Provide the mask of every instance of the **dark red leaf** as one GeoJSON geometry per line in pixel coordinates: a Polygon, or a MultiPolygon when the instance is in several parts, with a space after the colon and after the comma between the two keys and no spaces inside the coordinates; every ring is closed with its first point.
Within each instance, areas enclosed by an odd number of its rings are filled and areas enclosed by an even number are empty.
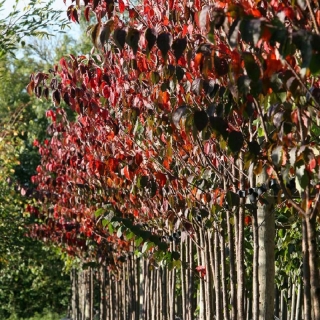
{"type": "Polygon", "coordinates": [[[168,32],[164,32],[160,34],[157,39],[157,45],[160,50],[162,55],[164,59],[166,59],[168,51],[170,50],[172,43],[172,35],[168,32]]]}
{"type": "Polygon", "coordinates": [[[241,132],[237,131],[233,131],[229,133],[228,145],[232,153],[238,153],[241,149],[243,145],[244,141],[244,138],[241,132]]]}
{"type": "Polygon", "coordinates": [[[126,36],[127,35],[126,31],[120,28],[118,28],[114,31],[113,38],[117,46],[121,49],[123,49],[125,44],[126,36]]]}
{"type": "Polygon", "coordinates": [[[194,114],[194,123],[198,131],[200,131],[200,132],[207,126],[208,122],[208,118],[207,113],[203,110],[199,110],[201,111],[195,111],[194,114]]]}
{"type": "Polygon", "coordinates": [[[149,28],[146,30],[145,37],[147,41],[147,47],[150,52],[152,48],[155,44],[157,40],[157,34],[154,28],[149,28]]]}
{"type": "Polygon", "coordinates": [[[52,93],[52,97],[53,101],[54,102],[56,106],[60,105],[60,92],[58,90],[54,90],[52,93]]]}
{"type": "Polygon", "coordinates": [[[138,49],[138,45],[140,37],[140,33],[138,30],[131,28],[128,31],[126,38],[126,42],[132,49],[134,54],[136,54],[138,49]]]}
{"type": "Polygon", "coordinates": [[[187,39],[185,38],[179,38],[175,40],[172,45],[172,49],[174,53],[174,55],[177,61],[180,57],[181,57],[183,53],[187,46],[187,39]]]}

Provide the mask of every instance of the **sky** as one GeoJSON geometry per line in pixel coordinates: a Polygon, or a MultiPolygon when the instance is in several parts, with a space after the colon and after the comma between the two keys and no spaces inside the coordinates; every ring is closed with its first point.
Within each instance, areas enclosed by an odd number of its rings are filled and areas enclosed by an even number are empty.
{"type": "MultiPolygon", "coordinates": [[[[14,7],[15,1],[13,0],[5,0],[3,8],[4,10],[0,12],[0,17],[4,17],[5,16],[12,11],[13,5],[14,7]]],[[[64,0],[54,0],[53,3],[53,8],[57,10],[64,10],[62,11],[66,12],[67,5],[71,3],[71,1],[70,0],[66,2],[67,4],[66,6],[63,1],[64,0]]],[[[22,10],[29,2],[30,1],[24,0],[19,0],[18,3],[18,8],[22,10]]],[[[50,2],[45,0],[44,0],[41,2],[50,2]]]]}
{"type": "MultiPolygon", "coordinates": [[[[66,5],[65,5],[63,0],[54,0],[53,3],[53,8],[56,10],[62,10],[61,17],[66,17],[67,15],[67,9],[69,5],[71,5],[72,1],[70,0],[66,0],[66,5]]],[[[16,2],[15,0],[5,0],[0,12],[0,19],[5,17],[11,12],[12,12],[13,7],[16,2]]],[[[28,4],[30,2],[27,0],[19,0],[18,3],[18,9],[22,11],[28,4]]],[[[77,34],[80,32],[80,28],[74,23],[72,23],[71,27],[72,33],[77,34]]],[[[48,2],[50,1],[44,0],[38,0],[44,3],[48,2]]]]}

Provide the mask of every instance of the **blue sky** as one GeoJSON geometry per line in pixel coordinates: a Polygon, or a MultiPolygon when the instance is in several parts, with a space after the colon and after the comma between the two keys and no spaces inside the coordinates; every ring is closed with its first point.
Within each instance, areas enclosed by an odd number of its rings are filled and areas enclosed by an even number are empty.
{"type": "MultiPolygon", "coordinates": [[[[14,6],[16,1],[10,0],[5,0],[3,8],[3,11],[0,12],[0,17],[4,17],[9,13],[12,11],[13,6],[14,6]]],[[[67,6],[71,4],[71,2],[70,0],[66,1],[66,3],[67,5],[64,4],[63,0],[54,0],[53,3],[53,5],[54,9],[59,10],[59,9],[64,11],[65,12],[66,12],[67,6]]],[[[23,0],[19,0],[18,3],[18,8],[21,10],[28,5],[29,1],[23,0]]],[[[50,2],[44,0],[41,2],[50,2]]]]}
{"type": "MultiPolygon", "coordinates": [[[[52,5],[55,10],[62,10],[61,16],[66,18],[67,14],[67,10],[68,6],[72,4],[72,0],[66,0],[66,5],[65,5],[63,0],[54,0],[52,5]]],[[[3,5],[0,9],[1,9],[0,14],[0,19],[6,17],[13,9],[14,4],[15,5],[16,1],[12,0],[5,0],[3,5]]],[[[29,1],[27,0],[19,0],[18,3],[18,9],[22,11],[28,5],[29,1]]],[[[76,23],[72,23],[71,28],[71,32],[75,34],[76,35],[78,34],[80,29],[79,28],[76,23]]],[[[46,3],[50,1],[44,0],[39,0],[39,2],[46,3]]]]}

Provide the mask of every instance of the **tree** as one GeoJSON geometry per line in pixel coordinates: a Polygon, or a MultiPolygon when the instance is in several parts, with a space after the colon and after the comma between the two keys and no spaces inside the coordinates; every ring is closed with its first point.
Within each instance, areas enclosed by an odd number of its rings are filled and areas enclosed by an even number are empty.
{"type": "MultiPolygon", "coordinates": [[[[212,256],[218,259],[219,253],[209,245],[218,242],[222,220],[230,251],[228,288],[231,298],[231,318],[245,319],[245,229],[248,216],[252,217],[253,257],[253,292],[258,292],[253,299],[253,319],[269,319],[273,316],[274,250],[274,212],[280,207],[291,208],[293,216],[301,217],[303,227],[304,309],[305,319],[320,319],[319,275],[317,269],[317,224],[319,204],[319,64],[318,6],[308,1],[294,4],[262,1],[258,3],[223,1],[208,5],[203,1],[196,1],[192,4],[158,0],[155,5],[148,1],[134,7],[125,1],[113,2],[86,1],[84,15],[88,21],[91,10],[96,14],[97,22],[90,30],[97,53],[86,56],[63,58],[50,74],[39,72],[32,75],[27,91],[39,97],[51,93],[55,107],[49,110],[51,139],[39,146],[41,162],[33,179],[41,196],[41,214],[48,218],[45,223],[34,228],[34,235],[48,237],[66,246],[69,253],[78,254],[87,259],[107,256],[111,264],[116,264],[135,239],[136,243],[143,242],[142,252],[155,248],[154,256],[163,259],[174,255],[174,250],[167,252],[168,245],[163,237],[179,230],[186,235],[194,237],[199,249],[198,261],[208,266],[212,256]],[[66,114],[67,107],[78,114],[76,121],[70,121],[66,114]],[[122,20],[122,14],[128,11],[129,21],[122,20]],[[264,297],[271,297],[265,305],[264,297]]],[[[229,317],[228,306],[221,311],[220,278],[213,272],[216,291],[216,315],[229,317]]],[[[78,21],[78,9],[72,4],[68,10],[70,19],[78,21]]],[[[212,311],[202,304],[200,318],[210,318],[212,311]]],[[[210,288],[202,281],[203,293],[210,288]]]]}
{"type": "MultiPolygon", "coordinates": [[[[38,241],[27,236],[28,230],[28,225],[35,222],[25,210],[33,203],[32,196],[34,189],[30,179],[39,163],[39,155],[33,143],[36,136],[42,143],[47,135],[46,130],[48,122],[45,116],[45,111],[50,105],[30,97],[24,88],[29,80],[30,72],[35,68],[45,68],[49,66],[40,62],[32,48],[27,47],[21,50],[25,59],[15,59],[10,55],[3,56],[0,62],[0,67],[3,71],[1,75],[0,102],[0,125],[2,129],[0,136],[0,265],[0,318],[4,319],[16,317],[20,319],[33,316],[37,313],[42,313],[46,310],[56,312],[60,315],[67,313],[67,309],[70,297],[70,291],[69,274],[70,262],[59,249],[49,244],[38,241]]],[[[50,50],[48,45],[45,50],[50,50]]],[[[41,52],[43,58],[45,52],[41,52]]]]}
{"type": "MultiPolygon", "coordinates": [[[[18,6],[18,0],[13,4],[12,11],[6,16],[0,19],[0,24],[1,28],[0,35],[0,58],[2,58],[8,53],[15,55],[19,45],[25,46],[25,38],[32,37],[47,38],[66,28],[68,25],[67,20],[61,17],[61,11],[52,9],[52,5],[53,1],[47,1],[49,2],[31,0],[21,12],[18,6]]],[[[0,2],[0,10],[3,11],[3,5],[5,4],[5,0],[0,2]]]]}

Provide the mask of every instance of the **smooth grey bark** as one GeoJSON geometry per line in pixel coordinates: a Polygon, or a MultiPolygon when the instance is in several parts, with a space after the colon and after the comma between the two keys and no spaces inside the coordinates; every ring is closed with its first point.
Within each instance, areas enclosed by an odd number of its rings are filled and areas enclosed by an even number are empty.
{"type": "MultiPolygon", "coordinates": [[[[258,276],[259,286],[259,320],[274,319],[274,295],[275,273],[275,222],[272,197],[266,197],[267,203],[262,203],[262,201],[257,201],[257,221],[259,230],[258,234],[259,250],[258,262],[259,262],[258,276]]],[[[257,177],[257,185],[260,185],[266,182],[267,178],[265,169],[263,169],[261,173],[257,177]]]]}
{"type": "Polygon", "coordinates": [[[304,298],[303,296],[304,304],[304,319],[307,320],[311,320],[311,295],[310,274],[309,259],[308,240],[306,222],[305,218],[302,221],[302,241],[303,263],[303,282],[304,298]]]}
{"type": "Polygon", "coordinates": [[[306,219],[307,237],[308,241],[309,261],[310,275],[311,297],[313,316],[313,320],[320,320],[320,290],[319,273],[317,261],[317,241],[316,220],[316,216],[313,217],[307,216],[306,219]]]}
{"type": "Polygon", "coordinates": [[[236,320],[237,314],[237,309],[236,288],[236,274],[234,254],[234,234],[232,228],[232,226],[230,220],[230,212],[228,211],[226,212],[227,220],[228,240],[229,258],[230,288],[230,293],[231,315],[231,320],[236,320]]]}

